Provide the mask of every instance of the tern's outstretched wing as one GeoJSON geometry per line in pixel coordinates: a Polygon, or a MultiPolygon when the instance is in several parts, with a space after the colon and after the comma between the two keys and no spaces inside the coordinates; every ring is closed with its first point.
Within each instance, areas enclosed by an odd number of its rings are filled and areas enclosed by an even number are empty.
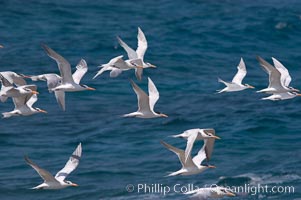
{"type": "Polygon", "coordinates": [[[137,96],[138,102],[138,112],[141,111],[150,110],[149,98],[147,94],[137,85],[134,81],[130,80],[132,86],[137,96]]]}
{"type": "Polygon", "coordinates": [[[117,36],[117,39],[119,43],[124,49],[127,53],[129,59],[134,59],[138,58],[138,56],[136,52],[137,51],[135,51],[124,42],[121,38],[117,36]]]}
{"type": "Polygon", "coordinates": [[[232,82],[237,84],[239,85],[241,84],[243,79],[246,75],[247,73],[245,64],[242,58],[241,59],[239,65],[237,67],[238,70],[236,74],[232,80],[232,82]]]}
{"type": "Polygon", "coordinates": [[[57,180],[46,170],[41,168],[32,161],[30,160],[28,156],[25,156],[24,158],[27,164],[31,166],[33,169],[37,171],[37,172],[45,182],[57,182],[57,180]]]}
{"type": "Polygon", "coordinates": [[[155,85],[151,79],[149,77],[148,79],[148,83],[149,99],[149,106],[152,112],[153,110],[154,112],[154,107],[159,98],[159,93],[155,85]]]}
{"type": "Polygon", "coordinates": [[[142,59],[143,62],[144,56],[144,55],[148,47],[147,41],[145,36],[141,29],[138,26],[138,33],[137,37],[138,41],[138,46],[136,51],[138,58],[142,59]]]}
{"type": "Polygon", "coordinates": [[[56,61],[62,78],[62,82],[65,83],[72,83],[74,82],[72,76],[70,63],[64,58],[49,47],[47,45],[43,44],[42,45],[42,46],[48,55],[50,57],[56,61]]]}
{"type": "Polygon", "coordinates": [[[86,61],[83,59],[82,58],[76,67],[77,70],[73,73],[72,77],[75,83],[78,84],[80,83],[80,81],[85,74],[88,70],[88,67],[86,61]]]}
{"type": "Polygon", "coordinates": [[[56,179],[60,181],[66,180],[65,179],[70,173],[76,169],[79,163],[80,157],[81,159],[82,150],[81,143],[80,143],[75,150],[67,162],[63,169],[60,170],[55,176],[56,179]]]}

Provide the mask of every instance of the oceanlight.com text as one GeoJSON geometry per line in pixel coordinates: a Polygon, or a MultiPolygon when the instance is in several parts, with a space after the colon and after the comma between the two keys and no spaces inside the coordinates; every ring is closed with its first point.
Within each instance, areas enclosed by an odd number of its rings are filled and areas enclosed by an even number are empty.
{"type": "MultiPolygon", "coordinates": [[[[157,194],[164,195],[164,196],[170,193],[184,193],[199,189],[200,188],[214,188],[218,186],[216,184],[200,186],[193,184],[184,184],[166,185],[158,183],[148,184],[150,183],[139,183],[137,184],[129,184],[125,186],[126,191],[130,193],[147,194],[157,194]]],[[[223,186],[227,189],[237,194],[246,194],[251,195],[264,194],[284,194],[284,193],[288,194],[292,194],[296,191],[294,186],[272,185],[263,185],[259,184],[255,185],[245,184],[241,186],[223,186]]]]}

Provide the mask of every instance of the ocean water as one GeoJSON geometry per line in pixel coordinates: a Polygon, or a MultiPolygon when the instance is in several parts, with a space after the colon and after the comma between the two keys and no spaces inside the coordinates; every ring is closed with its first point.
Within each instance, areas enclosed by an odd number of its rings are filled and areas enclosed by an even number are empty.
{"type": "MultiPolygon", "coordinates": [[[[228,186],[261,185],[285,187],[294,186],[294,193],[268,192],[241,194],[231,199],[281,199],[296,200],[301,198],[301,149],[301,98],[275,102],[259,100],[265,96],[254,91],[267,87],[268,81],[267,76],[260,67],[255,57],[259,55],[271,62],[272,56],[278,59],[288,68],[293,79],[291,85],[300,89],[301,2],[294,0],[241,1],[165,0],[160,1],[68,0],[22,1],[21,0],[0,1],[0,43],[5,46],[0,52],[1,71],[9,70],[25,74],[59,73],[56,63],[45,54],[40,44],[45,43],[62,55],[74,66],[84,57],[90,69],[81,82],[98,90],[66,94],[66,112],[61,111],[52,94],[48,94],[45,82],[36,82],[40,95],[36,105],[49,113],[0,120],[0,200],[25,200],[118,199],[188,199],[178,190],[192,185],[201,187],[212,184],[228,186]],[[180,148],[185,148],[185,141],[168,137],[191,128],[204,128],[213,127],[222,140],[216,141],[211,163],[218,167],[197,175],[182,177],[164,177],[170,172],[180,169],[178,158],[160,144],[160,139],[180,148]],[[145,69],[142,82],[136,81],[133,71],[128,71],[113,79],[106,73],[92,80],[100,65],[119,55],[127,56],[116,40],[117,35],[131,46],[136,47],[137,26],[144,30],[149,46],[144,60],[156,65],[158,69],[145,69]],[[55,191],[36,191],[28,189],[43,182],[34,170],[24,162],[23,156],[28,155],[36,163],[54,174],[61,169],[79,142],[83,143],[83,154],[79,166],[67,179],[80,185],[78,187],[55,191]],[[155,108],[170,117],[162,119],[126,119],[119,116],[137,110],[136,97],[127,79],[134,79],[143,89],[147,91],[147,77],[151,77],[160,92],[160,98],[155,108]],[[243,56],[248,72],[244,82],[255,86],[256,90],[249,90],[233,93],[214,94],[224,86],[216,81],[218,77],[230,81],[236,72],[236,67],[243,56]],[[171,187],[171,192],[137,190],[140,186],[148,186],[150,190],[156,184],[163,188],[171,187]],[[134,191],[127,192],[128,183],[134,185],[134,191]]],[[[10,100],[0,106],[0,112],[13,110],[13,104],[10,100]]],[[[192,153],[197,152],[203,143],[198,141],[192,153]]]]}

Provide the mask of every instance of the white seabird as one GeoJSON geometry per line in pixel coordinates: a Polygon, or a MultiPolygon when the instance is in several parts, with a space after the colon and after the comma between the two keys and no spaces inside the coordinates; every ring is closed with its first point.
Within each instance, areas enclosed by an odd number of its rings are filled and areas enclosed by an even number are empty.
{"type": "Polygon", "coordinates": [[[4,118],[8,118],[14,116],[28,116],[37,113],[47,113],[46,111],[39,108],[33,107],[32,106],[38,99],[36,94],[29,93],[31,94],[24,95],[19,97],[14,97],[13,100],[15,106],[14,110],[10,112],[6,112],[2,113],[3,117],[4,118]]]}
{"type": "MultiPolygon", "coordinates": [[[[192,158],[191,159],[191,155],[188,155],[187,161],[185,161],[185,151],[177,148],[161,140],[161,144],[167,148],[169,150],[175,153],[178,157],[182,165],[181,169],[166,176],[171,176],[182,175],[184,176],[189,175],[198,174],[209,168],[215,168],[215,166],[209,165],[208,164],[204,165],[201,164],[203,160],[208,159],[205,148],[208,148],[207,145],[207,141],[205,140],[203,147],[199,150],[198,154],[192,158]]],[[[214,145],[210,145],[210,151],[211,153],[214,145]]]]}
{"type": "Polygon", "coordinates": [[[41,168],[32,161],[26,156],[25,155],[25,160],[27,164],[31,166],[41,177],[44,181],[45,182],[31,189],[62,189],[71,186],[79,186],[76,184],[65,180],[68,175],[78,167],[79,161],[81,157],[82,151],[81,143],[80,143],[75,150],[67,162],[63,169],[62,169],[54,176],[50,175],[52,174],[46,170],[41,168]]]}
{"type": "Polygon", "coordinates": [[[248,88],[254,88],[254,87],[247,84],[242,84],[242,80],[243,80],[247,73],[246,67],[244,62],[242,57],[239,64],[237,67],[238,70],[236,74],[232,80],[231,82],[227,82],[222,80],[223,79],[218,78],[218,82],[220,82],[226,85],[226,87],[218,92],[218,93],[227,92],[231,92],[244,90],[248,88]]]}
{"type": "MultiPolygon", "coordinates": [[[[257,56],[257,61],[258,59],[259,63],[263,69],[269,76],[269,85],[267,88],[257,91],[258,92],[264,92],[270,94],[280,93],[293,92],[299,92],[299,90],[293,88],[288,86],[291,80],[289,74],[288,75],[288,71],[286,75],[285,74],[284,69],[282,69],[282,73],[279,71],[281,71],[280,67],[277,63],[277,68],[273,66],[259,56],[257,56]]],[[[275,58],[274,61],[275,63],[275,58]]]]}
{"type": "Polygon", "coordinates": [[[56,61],[59,69],[62,80],[61,78],[60,84],[50,90],[55,91],[60,91],[55,93],[56,99],[64,111],[65,109],[65,93],[63,92],[73,92],[87,90],[96,90],[86,85],[80,84],[80,82],[82,78],[85,74],[87,72],[88,68],[86,61],[82,58],[76,67],[76,69],[75,73],[71,74],[71,67],[69,62],[64,58],[46,45],[42,44],[42,46],[48,55],[50,57],[56,61]]]}
{"type": "Polygon", "coordinates": [[[148,77],[148,87],[149,97],[134,81],[130,80],[132,86],[137,96],[138,104],[138,111],[123,115],[123,117],[128,117],[147,118],[167,117],[169,117],[168,116],[162,113],[157,113],[154,111],[154,107],[159,98],[159,93],[155,85],[152,80],[148,77]]]}

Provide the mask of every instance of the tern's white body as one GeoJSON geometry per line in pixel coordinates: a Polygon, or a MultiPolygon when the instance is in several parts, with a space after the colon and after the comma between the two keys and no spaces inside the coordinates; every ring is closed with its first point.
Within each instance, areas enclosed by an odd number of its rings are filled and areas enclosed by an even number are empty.
{"type": "Polygon", "coordinates": [[[167,115],[160,113],[158,113],[154,112],[154,107],[156,103],[159,98],[159,93],[156,87],[153,82],[149,77],[148,80],[148,86],[149,96],[136,84],[131,80],[130,81],[135,92],[137,96],[138,102],[138,111],[123,115],[125,117],[129,117],[146,118],[150,118],[167,117],[167,115]]]}
{"type": "Polygon", "coordinates": [[[44,181],[45,182],[31,189],[62,189],[71,186],[77,186],[77,184],[75,184],[69,181],[64,180],[72,171],[76,169],[79,163],[79,159],[81,158],[82,150],[81,143],[80,143],[75,150],[67,162],[63,169],[60,170],[55,176],[55,177],[51,175],[48,171],[41,168],[33,162],[26,156],[25,157],[25,161],[34,169],[35,169],[44,181]]]}
{"type": "Polygon", "coordinates": [[[212,153],[214,141],[216,139],[220,139],[219,137],[215,135],[215,130],[213,129],[201,129],[197,128],[195,129],[191,129],[187,130],[182,133],[177,135],[173,135],[172,137],[178,137],[183,138],[187,140],[187,143],[185,151],[185,160],[186,162],[188,158],[191,153],[195,141],[202,140],[210,140],[210,142],[207,142],[207,148],[205,148],[207,155],[208,160],[207,161],[210,159],[212,153]]]}
{"type": "Polygon", "coordinates": [[[209,168],[216,168],[213,166],[205,165],[201,165],[202,161],[206,159],[206,151],[205,153],[206,142],[204,145],[197,155],[192,158],[191,159],[191,155],[189,154],[187,159],[185,162],[185,151],[177,148],[171,145],[170,145],[163,141],[161,141],[161,144],[167,148],[169,150],[175,153],[178,157],[181,163],[182,167],[181,169],[175,172],[169,174],[168,176],[172,176],[181,175],[185,176],[188,175],[198,174],[209,168]]]}
{"type": "Polygon", "coordinates": [[[247,84],[242,84],[242,81],[245,76],[246,76],[247,72],[245,64],[242,58],[241,59],[239,64],[237,67],[238,71],[237,73],[232,80],[232,82],[228,82],[224,81],[223,80],[219,78],[218,81],[226,85],[226,87],[218,92],[218,93],[227,92],[232,92],[244,90],[248,88],[254,88],[254,87],[247,84]]]}
{"type": "Polygon", "coordinates": [[[195,190],[189,191],[184,194],[188,195],[192,195],[190,198],[194,200],[205,200],[213,198],[222,198],[227,196],[230,197],[236,196],[232,191],[227,188],[218,186],[216,187],[204,188],[200,188],[195,190]]]}
{"type": "MultiPolygon", "coordinates": [[[[142,60],[140,59],[135,59],[123,61],[123,56],[117,56],[109,61],[109,63],[101,65],[101,69],[98,72],[93,78],[94,79],[101,74],[106,71],[111,71],[110,73],[110,77],[114,78],[121,74],[124,70],[125,71],[132,69],[142,68],[142,60]]],[[[136,70],[137,73],[135,73],[138,80],[142,79],[141,78],[141,75],[139,70],[136,70]]]]}

